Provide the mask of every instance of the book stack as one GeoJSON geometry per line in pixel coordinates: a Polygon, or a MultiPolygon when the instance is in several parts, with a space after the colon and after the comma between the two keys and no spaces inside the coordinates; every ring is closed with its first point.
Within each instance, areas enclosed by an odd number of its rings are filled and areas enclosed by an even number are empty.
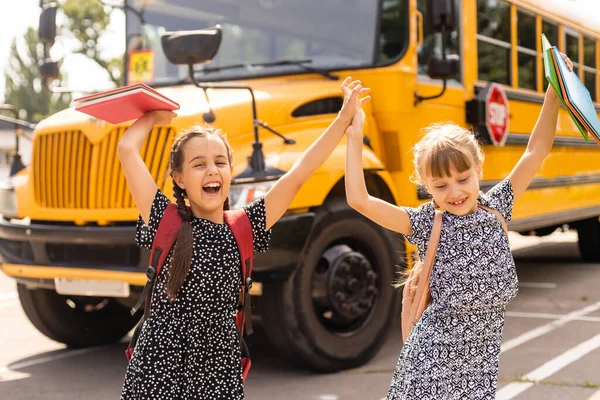
{"type": "Polygon", "coordinates": [[[179,104],[159,93],[143,83],[138,83],[123,87],[106,91],[83,97],[74,100],[75,109],[94,117],[108,122],[114,124],[120,123],[138,118],[147,112],[157,110],[166,110],[173,111],[179,109],[179,104]]]}
{"type": "Polygon", "coordinates": [[[585,86],[574,71],[570,71],[565,61],[556,47],[551,45],[544,34],[542,34],[543,51],[544,69],[546,78],[555,91],[583,137],[588,141],[590,135],[600,146],[600,123],[593,103],[589,92],[585,86]]]}

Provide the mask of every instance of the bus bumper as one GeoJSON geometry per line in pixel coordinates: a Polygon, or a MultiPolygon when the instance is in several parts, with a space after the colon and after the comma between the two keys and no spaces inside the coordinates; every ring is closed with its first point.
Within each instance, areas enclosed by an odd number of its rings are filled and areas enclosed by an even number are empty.
{"type": "MultiPolygon", "coordinates": [[[[143,286],[146,281],[145,273],[148,263],[149,251],[135,246],[135,225],[105,227],[89,226],[83,227],[53,224],[20,224],[0,219],[0,257],[3,272],[19,281],[41,287],[54,288],[54,278],[121,281],[134,286],[143,286]]],[[[253,280],[259,283],[268,283],[286,280],[296,268],[314,220],[314,213],[284,215],[272,229],[269,252],[256,254],[253,269],[253,280]]],[[[260,285],[256,285],[255,294],[260,294],[260,285]]]]}

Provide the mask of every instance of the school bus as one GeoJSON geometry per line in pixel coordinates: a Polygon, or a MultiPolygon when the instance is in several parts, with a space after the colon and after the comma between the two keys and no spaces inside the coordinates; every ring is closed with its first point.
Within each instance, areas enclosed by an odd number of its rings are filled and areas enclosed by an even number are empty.
{"type": "MultiPolygon", "coordinates": [[[[168,150],[177,131],[197,123],[209,123],[226,131],[235,153],[231,203],[240,208],[265,192],[330,123],[342,105],[340,83],[348,74],[372,89],[372,101],[367,105],[363,165],[369,193],[398,205],[416,206],[428,199],[426,193],[408,180],[413,168],[410,150],[419,138],[420,129],[434,122],[448,120],[473,129],[484,145],[486,160],[481,188],[485,191],[507,176],[524,151],[541,108],[546,86],[540,40],[542,32],[574,61],[575,70],[597,103],[600,90],[600,30],[584,11],[563,1],[506,0],[352,0],[340,1],[246,0],[242,2],[163,0],[126,0],[126,83],[145,82],[182,105],[170,127],[154,128],[141,152],[159,187],[171,196],[173,184],[165,177],[168,150]]],[[[128,314],[146,279],[147,254],[134,246],[136,211],[117,158],[116,145],[130,123],[110,125],[69,108],[39,123],[34,131],[32,163],[18,172],[0,189],[0,248],[3,272],[16,279],[23,309],[37,329],[51,338],[71,346],[87,346],[114,341],[126,335],[139,318],[128,314]]],[[[345,139],[334,153],[302,189],[284,217],[273,228],[270,252],[256,256],[254,271],[254,304],[265,333],[277,352],[320,372],[359,366],[373,357],[383,344],[400,307],[399,293],[389,284],[405,266],[407,248],[402,238],[369,222],[348,207],[344,194],[345,139]]],[[[559,228],[577,229],[583,259],[600,262],[600,147],[584,140],[565,111],[561,110],[553,150],[528,190],[516,204],[510,229],[525,234],[546,235],[559,228]]],[[[52,22],[42,15],[40,32],[52,32],[52,22]]]]}

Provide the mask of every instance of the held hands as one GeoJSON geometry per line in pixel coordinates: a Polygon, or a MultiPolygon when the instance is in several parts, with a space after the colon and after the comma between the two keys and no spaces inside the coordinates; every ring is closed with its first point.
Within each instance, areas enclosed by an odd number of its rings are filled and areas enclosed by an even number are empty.
{"type": "Polygon", "coordinates": [[[361,99],[360,96],[367,95],[371,90],[367,88],[362,88],[362,83],[358,80],[351,82],[351,77],[347,77],[342,84],[342,90],[344,93],[344,104],[340,113],[340,118],[346,118],[349,113],[351,115],[349,125],[346,129],[345,133],[348,135],[348,139],[352,140],[356,139],[362,141],[362,135],[365,118],[365,114],[361,107],[364,104],[372,98],[370,96],[366,96],[361,99]]]}
{"type": "Polygon", "coordinates": [[[361,109],[362,105],[369,101],[371,97],[366,95],[370,92],[370,88],[363,88],[360,80],[351,81],[351,77],[347,77],[343,82],[341,86],[344,96],[344,101],[338,117],[350,124],[356,112],[361,109]]]}
{"type": "Polygon", "coordinates": [[[357,140],[362,142],[364,124],[365,120],[365,113],[360,107],[355,113],[352,119],[351,123],[346,130],[346,133],[348,137],[348,140],[357,140]]]}

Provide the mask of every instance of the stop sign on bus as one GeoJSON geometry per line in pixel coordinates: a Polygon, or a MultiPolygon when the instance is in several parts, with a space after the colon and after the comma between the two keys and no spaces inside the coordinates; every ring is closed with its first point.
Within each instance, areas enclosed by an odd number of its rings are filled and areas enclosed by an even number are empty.
{"type": "Polygon", "coordinates": [[[503,146],[507,138],[509,127],[509,113],[507,96],[504,89],[500,84],[492,83],[489,88],[485,101],[486,119],[486,125],[490,139],[494,145],[503,146]]]}

